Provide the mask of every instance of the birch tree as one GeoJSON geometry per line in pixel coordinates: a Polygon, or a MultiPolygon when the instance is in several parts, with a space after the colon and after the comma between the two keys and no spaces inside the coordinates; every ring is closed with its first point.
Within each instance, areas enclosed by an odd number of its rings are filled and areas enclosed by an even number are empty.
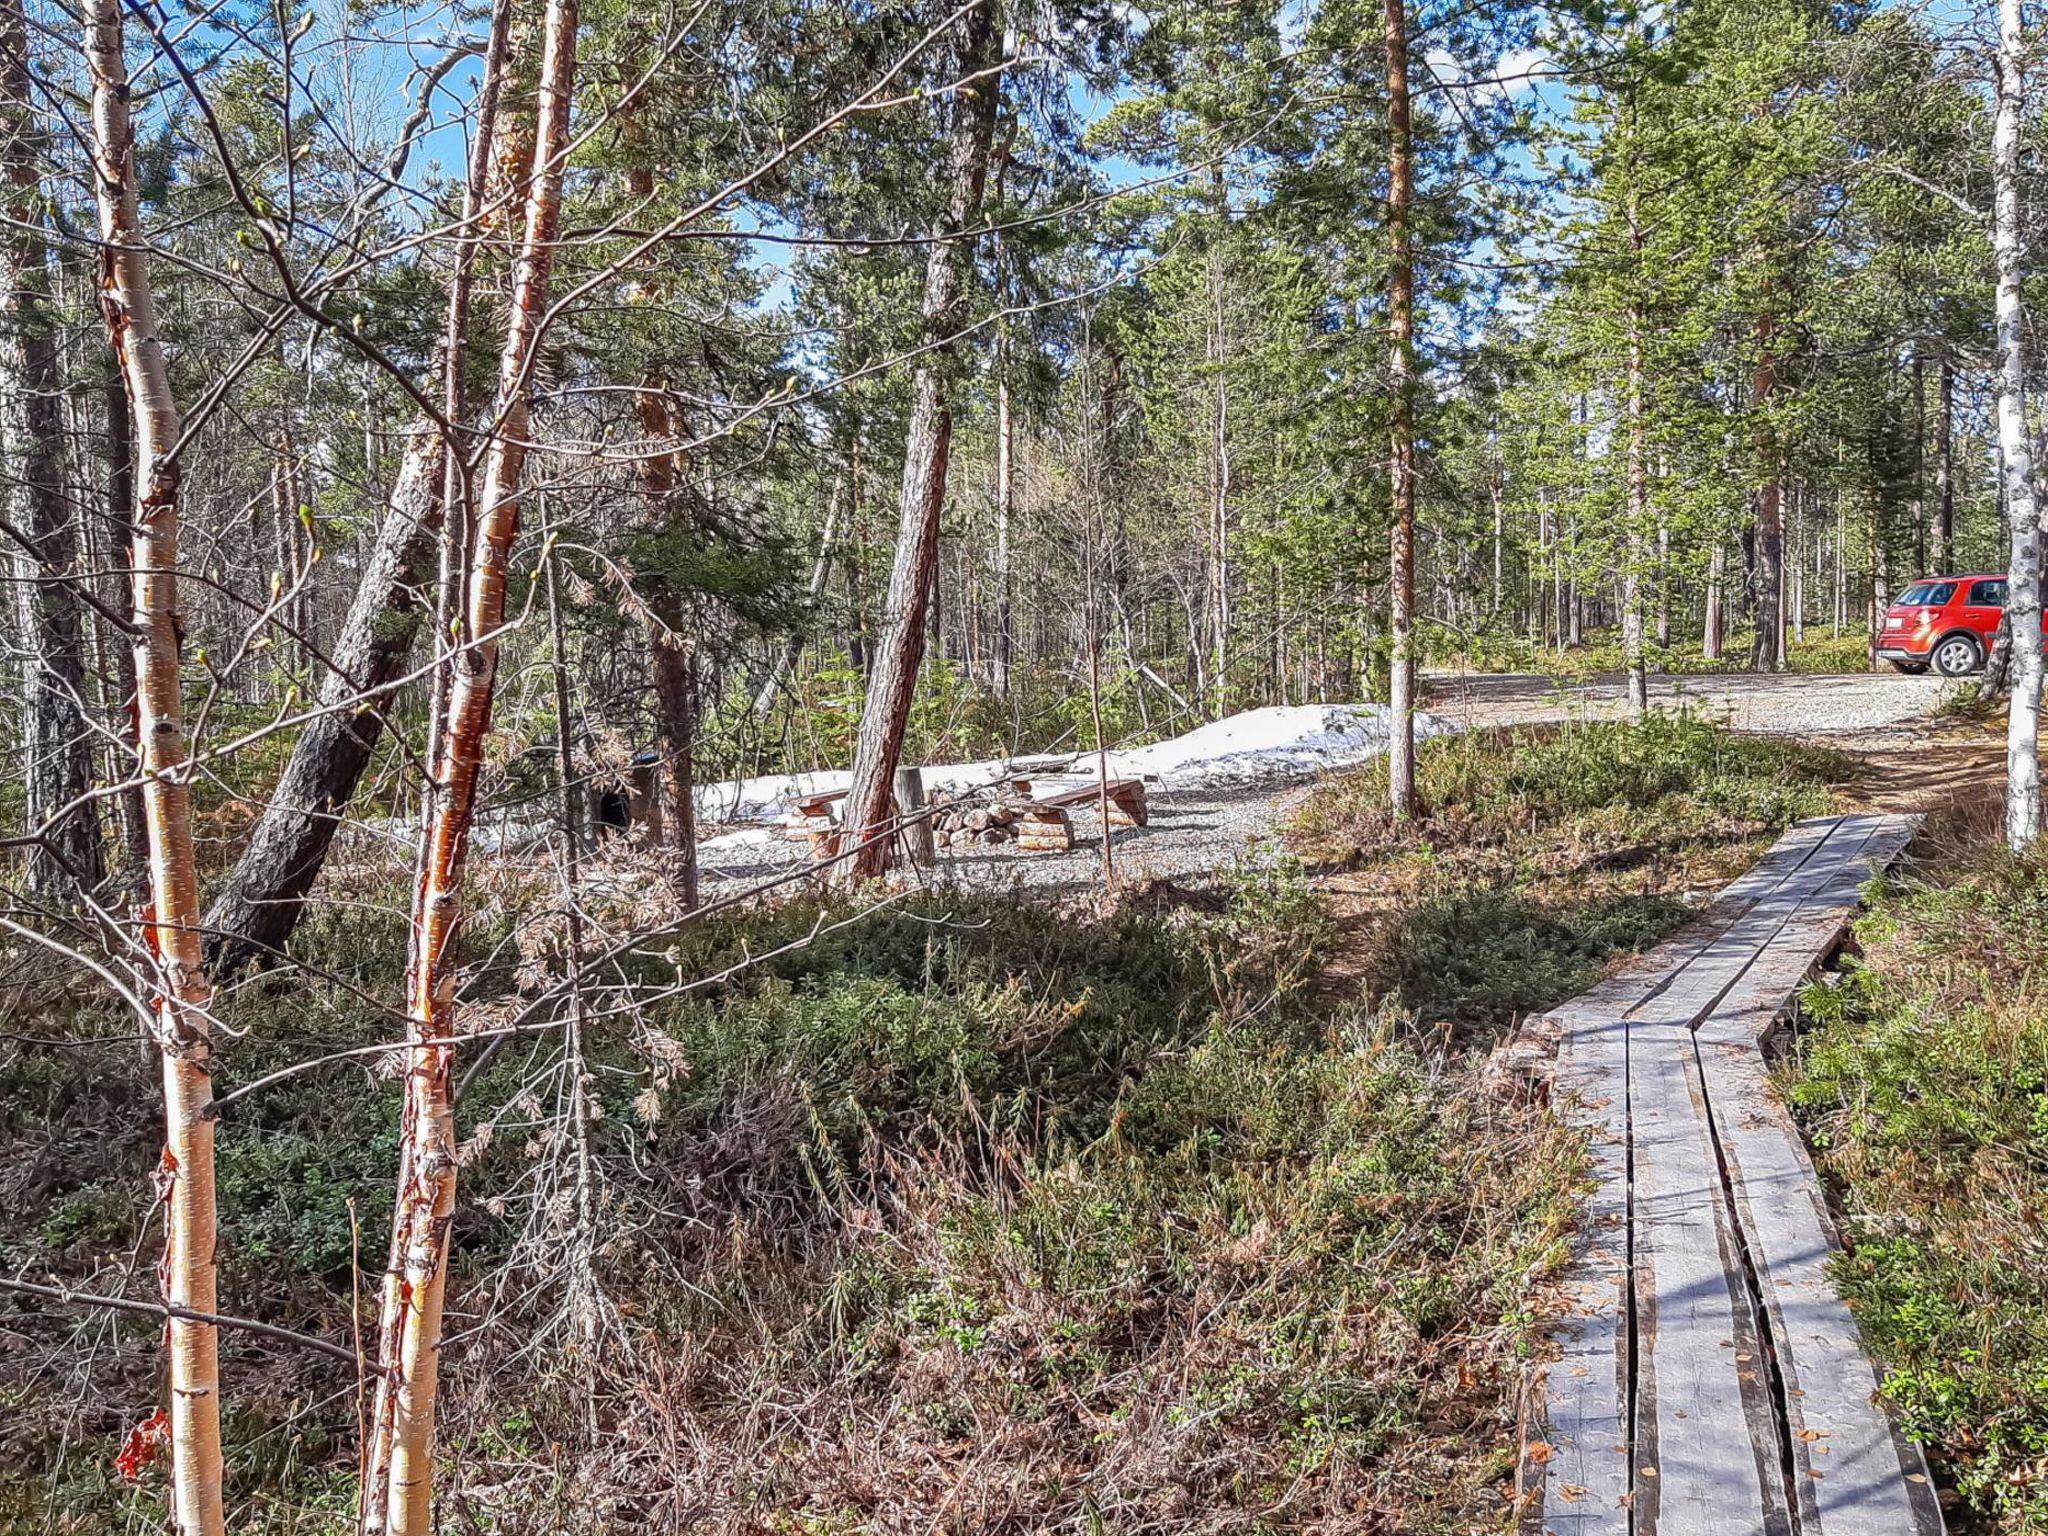
{"type": "Polygon", "coordinates": [[[2029,848],[2039,836],[2042,807],[2038,749],[2044,662],[2043,657],[2040,520],[2033,478],[2032,445],[2027,420],[2021,163],[2026,102],[2027,47],[2019,0],[2000,0],[1992,161],[1994,203],[1991,235],[1996,268],[1997,425],[2001,471],[2010,535],[2008,622],[2011,640],[2011,689],[2007,742],[2006,836],[2015,852],[2029,848]]]}
{"type": "Polygon", "coordinates": [[[139,765],[148,848],[148,905],[140,934],[160,973],[152,1028],[161,1059],[166,1136],[159,1174],[165,1217],[163,1272],[166,1303],[184,1313],[167,1318],[172,1521],[180,1536],[216,1536],[224,1529],[217,1327],[189,1316],[217,1310],[211,992],[204,968],[183,693],[179,574],[181,422],[157,328],[146,241],[139,214],[136,157],[121,0],[89,0],[82,12],[91,97],[91,177],[98,214],[99,303],[133,420],[133,504],[130,552],[139,765]]]}
{"type": "Polygon", "coordinates": [[[1408,78],[1408,37],[1404,0],[1385,0],[1385,57],[1388,124],[1388,242],[1391,423],[1389,468],[1392,508],[1389,557],[1390,701],[1389,783],[1392,811],[1397,819],[1410,818],[1416,811],[1414,697],[1415,505],[1415,434],[1414,261],[1409,221],[1414,185],[1411,99],[1408,78]]]}
{"type": "Polygon", "coordinates": [[[474,524],[462,621],[432,768],[431,803],[415,878],[408,977],[408,1033],[400,1178],[393,1218],[394,1273],[387,1281],[379,1338],[396,1341],[378,1392],[365,1477],[363,1528],[396,1536],[422,1536],[431,1529],[435,1416],[449,1234],[457,1192],[452,1085],[455,998],[460,969],[466,859],[497,680],[511,551],[519,528],[522,484],[532,433],[533,373],[547,316],[569,134],[578,27],[577,0],[548,0],[535,113],[532,164],[498,368],[497,395],[474,524]]]}

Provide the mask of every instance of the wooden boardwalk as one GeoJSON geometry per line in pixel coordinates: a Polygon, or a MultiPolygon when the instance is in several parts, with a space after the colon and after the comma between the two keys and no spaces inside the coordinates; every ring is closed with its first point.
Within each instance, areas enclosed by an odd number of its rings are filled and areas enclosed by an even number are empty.
{"type": "Polygon", "coordinates": [[[1525,1531],[1591,1536],[1937,1536],[1943,1525],[1923,1461],[1874,1401],[1878,1383],[1855,1324],[1825,1269],[1836,1240],[1820,1187],[1796,1127],[1771,1090],[1759,1040],[1835,946],[1858,903],[1861,884],[1902,850],[1918,818],[1855,814],[1800,823],[1684,932],[1549,1016],[1559,1042],[1556,1104],[1593,1138],[1595,1190],[1567,1287],[1560,1355],[1539,1378],[1523,1467],[1525,1531]]]}

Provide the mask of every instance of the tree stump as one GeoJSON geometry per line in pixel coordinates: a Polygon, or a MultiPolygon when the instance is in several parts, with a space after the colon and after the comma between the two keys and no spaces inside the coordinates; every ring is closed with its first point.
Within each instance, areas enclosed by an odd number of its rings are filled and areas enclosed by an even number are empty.
{"type": "Polygon", "coordinates": [[[915,766],[897,769],[894,779],[894,791],[900,836],[912,864],[930,868],[937,860],[931,817],[925,814],[926,803],[921,770],[915,766]]]}

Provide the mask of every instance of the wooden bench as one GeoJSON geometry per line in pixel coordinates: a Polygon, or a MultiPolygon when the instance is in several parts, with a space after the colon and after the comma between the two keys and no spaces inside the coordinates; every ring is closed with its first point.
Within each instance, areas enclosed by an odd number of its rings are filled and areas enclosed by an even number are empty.
{"type": "Polygon", "coordinates": [[[809,841],[816,847],[820,837],[829,836],[832,829],[831,818],[832,807],[847,798],[849,790],[819,792],[803,796],[791,802],[791,816],[786,825],[788,838],[793,841],[809,841]]]}
{"type": "Polygon", "coordinates": [[[1919,1451],[1895,1433],[1876,1399],[1878,1377],[1826,1265],[1836,1238],[1799,1132],[1771,1090],[1760,1037],[1789,1010],[1796,990],[1831,951],[1857,906],[1861,883],[1902,849],[1918,818],[1844,815],[1801,823],[1685,931],[1545,1018],[1559,1042],[1554,1098],[1560,1116],[1589,1135],[1594,1188],[1573,1263],[1564,1277],[1559,1356],[1538,1375],[1523,1464],[1523,1530],[1567,1536],[1772,1536],[1937,1536],[1943,1523],[1919,1451]]]}
{"type": "Polygon", "coordinates": [[[1063,812],[1071,808],[1088,806],[1106,798],[1111,825],[1144,826],[1149,821],[1144,784],[1140,779],[1117,779],[1102,785],[1092,783],[1034,800],[1028,815],[1042,809],[1063,812]]]}
{"type": "Polygon", "coordinates": [[[1143,826],[1149,823],[1143,782],[1136,779],[1121,779],[1102,784],[1092,783],[1031,800],[1024,808],[1016,824],[1018,848],[1030,852],[1059,852],[1071,849],[1073,841],[1070,811],[1107,801],[1108,826],[1143,826]]]}

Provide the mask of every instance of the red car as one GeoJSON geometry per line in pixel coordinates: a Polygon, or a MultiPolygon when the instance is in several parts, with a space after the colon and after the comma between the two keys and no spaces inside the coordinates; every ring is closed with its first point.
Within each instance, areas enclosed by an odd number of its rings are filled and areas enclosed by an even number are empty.
{"type": "Polygon", "coordinates": [[[1980,670],[1987,659],[2007,602],[2008,580],[2005,574],[1981,574],[1924,578],[1909,586],[1888,609],[1877,655],[1906,673],[1925,673],[1931,666],[1944,676],[1959,677],[1980,670]]]}

